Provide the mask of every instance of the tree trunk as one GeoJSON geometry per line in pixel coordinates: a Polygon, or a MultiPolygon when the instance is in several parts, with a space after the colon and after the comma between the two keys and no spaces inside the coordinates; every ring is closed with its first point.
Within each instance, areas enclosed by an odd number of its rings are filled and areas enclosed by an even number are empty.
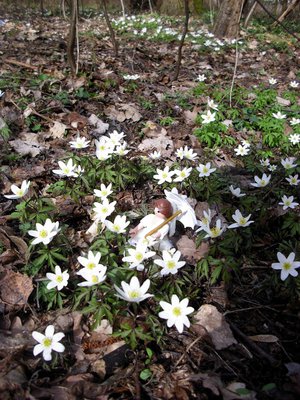
{"type": "Polygon", "coordinates": [[[68,63],[71,69],[72,74],[76,74],[76,63],[74,51],[75,50],[76,36],[77,31],[78,13],[78,1],[76,0],[72,0],[71,8],[72,6],[70,24],[68,41],[67,46],[67,55],[68,63]]]}
{"type": "Polygon", "coordinates": [[[241,15],[242,7],[243,9],[244,0],[223,0],[219,11],[217,17],[213,30],[213,33],[218,37],[222,37],[233,38],[238,36],[239,30],[239,24],[241,15]]]}

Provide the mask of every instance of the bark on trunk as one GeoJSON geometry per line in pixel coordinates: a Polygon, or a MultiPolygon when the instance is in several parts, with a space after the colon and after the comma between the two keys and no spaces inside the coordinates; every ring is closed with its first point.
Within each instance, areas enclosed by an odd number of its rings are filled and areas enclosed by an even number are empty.
{"type": "Polygon", "coordinates": [[[77,7],[78,5],[77,0],[73,0],[72,3],[71,19],[70,24],[68,41],[67,46],[67,55],[68,63],[71,69],[72,74],[76,74],[76,63],[74,51],[75,49],[76,38],[76,34],[78,18],[78,11],[77,7]]]}
{"type": "Polygon", "coordinates": [[[239,24],[244,0],[223,0],[219,11],[217,17],[213,30],[213,33],[218,37],[225,37],[230,38],[237,37],[239,32],[239,24]]]}

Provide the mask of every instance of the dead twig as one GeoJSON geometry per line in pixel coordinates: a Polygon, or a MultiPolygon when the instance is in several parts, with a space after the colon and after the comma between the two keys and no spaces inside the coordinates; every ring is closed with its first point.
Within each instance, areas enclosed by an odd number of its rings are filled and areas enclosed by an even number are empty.
{"type": "Polygon", "coordinates": [[[245,342],[254,352],[262,357],[266,360],[273,366],[278,366],[279,363],[280,362],[263,350],[243,333],[240,330],[236,325],[231,322],[229,322],[230,325],[233,331],[245,342]]]}
{"type": "Polygon", "coordinates": [[[10,64],[18,66],[25,68],[34,70],[38,70],[38,66],[34,66],[30,64],[21,62],[19,61],[7,58],[7,59],[4,60],[4,62],[10,64]]]}
{"type": "Polygon", "coordinates": [[[277,23],[281,25],[284,30],[292,36],[299,42],[300,42],[300,38],[297,36],[292,32],[285,27],[277,18],[273,16],[265,6],[260,0],[257,0],[258,3],[265,12],[277,23]]]}

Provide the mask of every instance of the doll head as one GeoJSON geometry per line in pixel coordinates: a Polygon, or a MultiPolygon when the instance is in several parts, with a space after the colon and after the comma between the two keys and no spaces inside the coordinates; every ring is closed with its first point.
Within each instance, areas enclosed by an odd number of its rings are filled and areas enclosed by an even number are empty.
{"type": "Polygon", "coordinates": [[[153,202],[153,207],[155,208],[162,214],[167,218],[169,218],[173,213],[173,209],[171,204],[168,200],[164,199],[158,199],[153,202]]]}

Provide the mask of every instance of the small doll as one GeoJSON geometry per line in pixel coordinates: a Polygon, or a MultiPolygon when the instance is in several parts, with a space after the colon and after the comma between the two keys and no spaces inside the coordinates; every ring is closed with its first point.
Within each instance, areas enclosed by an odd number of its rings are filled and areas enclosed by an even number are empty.
{"type": "MultiPolygon", "coordinates": [[[[130,230],[129,235],[130,233],[131,238],[128,242],[132,245],[135,245],[139,242],[145,239],[146,235],[155,228],[157,227],[168,218],[172,216],[173,212],[172,204],[168,200],[164,199],[158,199],[153,202],[154,210],[154,214],[150,214],[144,217],[136,227],[130,230]]],[[[170,249],[172,245],[168,238],[169,224],[166,224],[156,232],[149,237],[159,242],[154,247],[160,250],[165,250],[170,249]]]]}

